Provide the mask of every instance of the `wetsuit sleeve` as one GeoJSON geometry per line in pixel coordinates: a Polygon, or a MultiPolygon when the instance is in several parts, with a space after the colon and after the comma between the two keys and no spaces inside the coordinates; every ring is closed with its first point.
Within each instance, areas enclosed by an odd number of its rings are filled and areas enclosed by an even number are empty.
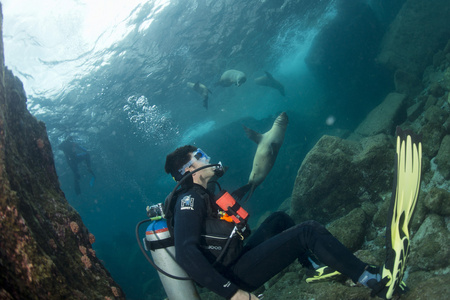
{"type": "Polygon", "coordinates": [[[223,297],[230,298],[235,294],[238,289],[236,285],[232,283],[213,268],[200,250],[200,239],[202,231],[202,225],[207,213],[207,209],[206,204],[203,199],[198,194],[192,191],[179,196],[175,205],[174,226],[174,234],[176,254],[176,259],[178,263],[194,281],[223,297]]]}

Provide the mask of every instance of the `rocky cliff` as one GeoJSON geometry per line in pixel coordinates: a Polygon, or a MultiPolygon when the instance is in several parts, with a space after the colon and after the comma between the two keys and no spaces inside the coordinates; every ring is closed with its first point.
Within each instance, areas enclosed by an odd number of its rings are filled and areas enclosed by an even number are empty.
{"type": "Polygon", "coordinates": [[[0,299],[124,299],[124,294],[100,262],[91,246],[95,238],[84,225],[79,215],[68,203],[60,188],[54,164],[52,150],[47,135],[45,125],[34,118],[28,111],[26,105],[27,99],[21,82],[4,65],[3,40],[1,36],[0,43],[0,299]]]}
{"type": "MultiPolygon", "coordinates": [[[[446,0],[425,1],[419,0],[407,0],[404,4],[394,21],[390,24],[388,32],[385,35],[381,43],[381,50],[377,57],[377,61],[386,66],[395,72],[396,89],[406,89],[400,85],[406,84],[410,89],[414,89],[415,85],[421,85],[421,76],[427,66],[433,63],[435,53],[437,49],[442,49],[445,45],[450,34],[450,22],[448,22],[448,17],[450,13],[450,3],[446,0]]],[[[415,89],[416,92],[420,92],[420,89],[415,89]]]]}

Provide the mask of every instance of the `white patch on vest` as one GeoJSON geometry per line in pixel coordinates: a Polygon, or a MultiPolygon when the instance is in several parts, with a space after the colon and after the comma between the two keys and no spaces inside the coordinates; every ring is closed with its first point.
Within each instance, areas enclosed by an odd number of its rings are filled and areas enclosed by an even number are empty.
{"type": "Polygon", "coordinates": [[[187,195],[181,199],[181,210],[194,210],[194,198],[189,195],[187,195]]]}

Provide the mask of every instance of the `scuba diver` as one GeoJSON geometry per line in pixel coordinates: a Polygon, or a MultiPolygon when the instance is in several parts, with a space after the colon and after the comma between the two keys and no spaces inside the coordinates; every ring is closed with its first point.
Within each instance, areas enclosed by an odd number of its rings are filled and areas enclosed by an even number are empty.
{"type": "MultiPolygon", "coordinates": [[[[275,212],[264,221],[255,232],[250,235],[250,229],[247,223],[249,215],[234,199],[240,199],[244,196],[222,191],[217,195],[213,195],[207,187],[211,178],[219,173],[221,164],[209,165],[210,157],[198,147],[187,145],[176,149],[166,157],[165,170],[180,184],[181,188],[167,197],[165,205],[165,218],[175,246],[177,263],[187,274],[190,278],[200,285],[227,299],[238,300],[259,299],[252,292],[262,285],[297,259],[303,266],[313,270],[312,275],[306,282],[312,282],[342,274],[363,285],[372,289],[372,294],[383,298],[390,297],[386,293],[388,284],[384,268],[375,267],[361,261],[341,243],[322,225],[313,220],[296,225],[289,215],[282,212],[275,212]]],[[[402,293],[406,288],[400,275],[400,283],[395,283],[395,292],[402,293]]],[[[398,273],[389,275],[396,277],[398,273]]]]}
{"type": "Polygon", "coordinates": [[[146,208],[149,219],[138,222],[135,233],[138,243],[144,255],[158,272],[167,295],[171,300],[200,299],[193,281],[200,285],[225,298],[234,300],[261,299],[251,293],[297,259],[307,270],[307,283],[316,282],[343,275],[371,289],[371,295],[390,300],[395,294],[405,294],[408,290],[403,280],[410,249],[410,223],[418,198],[420,188],[422,149],[421,137],[408,130],[403,131],[397,126],[397,146],[394,182],[386,229],[386,255],[384,264],[379,268],[363,262],[356,257],[323,226],[315,221],[309,221],[297,224],[284,212],[276,212],[269,216],[252,235],[247,224],[249,214],[236,202],[246,194],[242,188],[230,194],[218,185],[220,192],[215,196],[210,184],[225,173],[222,164],[210,164],[210,157],[199,148],[188,145],[178,148],[166,157],[165,171],[171,174],[177,183],[164,202],[146,208]],[[151,222],[146,231],[146,237],[140,243],[139,226],[147,222],[151,222]],[[153,260],[148,257],[146,250],[151,252],[153,260]]]}
{"type": "Polygon", "coordinates": [[[90,182],[90,186],[93,186],[96,177],[94,173],[91,168],[91,164],[90,155],[88,151],[83,147],[74,142],[73,137],[69,137],[57,147],[63,151],[67,162],[69,166],[74,174],[74,186],[76,195],[80,195],[81,191],[79,182],[81,178],[78,167],[78,163],[85,162],[88,171],[92,176],[90,182]]]}

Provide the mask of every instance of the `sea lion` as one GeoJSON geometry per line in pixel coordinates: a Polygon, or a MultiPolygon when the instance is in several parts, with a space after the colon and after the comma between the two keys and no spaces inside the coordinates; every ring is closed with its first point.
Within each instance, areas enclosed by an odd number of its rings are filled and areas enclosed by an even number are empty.
{"type": "Polygon", "coordinates": [[[187,82],[188,87],[192,88],[192,89],[203,97],[203,105],[207,110],[208,108],[208,97],[209,93],[212,93],[206,86],[202,84],[197,81],[195,84],[191,82],[187,82]]]}
{"type": "Polygon", "coordinates": [[[283,111],[275,120],[271,129],[265,133],[261,134],[244,126],[247,136],[252,140],[258,144],[256,152],[254,157],[252,170],[249,179],[248,184],[236,191],[237,198],[241,198],[250,188],[250,192],[246,198],[245,202],[251,197],[256,187],[261,184],[269,173],[273,166],[280,148],[283,142],[288,122],[288,115],[283,111]]]}
{"type": "Polygon", "coordinates": [[[273,78],[273,77],[269,72],[265,71],[265,73],[266,75],[259,77],[254,80],[256,84],[273,88],[277,90],[281,93],[282,96],[285,96],[285,92],[284,87],[280,82],[273,78]]]}
{"type": "Polygon", "coordinates": [[[238,87],[243,84],[246,80],[246,76],[243,72],[236,70],[230,69],[232,70],[228,70],[223,73],[220,79],[216,84],[216,85],[220,85],[224,87],[228,87],[232,85],[232,84],[236,84],[238,87]]]}

